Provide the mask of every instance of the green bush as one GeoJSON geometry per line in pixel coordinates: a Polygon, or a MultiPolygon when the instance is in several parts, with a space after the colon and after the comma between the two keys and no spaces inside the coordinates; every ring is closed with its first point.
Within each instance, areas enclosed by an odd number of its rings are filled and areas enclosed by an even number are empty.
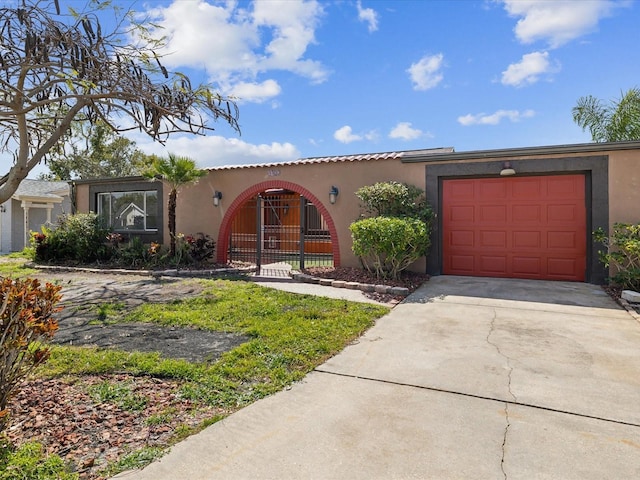
{"type": "Polygon", "coordinates": [[[381,217],[361,219],[349,225],[353,240],[352,250],[361,260],[365,268],[369,271],[375,273],[378,278],[397,278],[401,272],[418,259],[427,254],[430,244],[430,238],[428,226],[424,221],[415,218],[381,217]]]}
{"type": "Polygon", "coordinates": [[[608,237],[602,228],[600,228],[594,232],[594,240],[603,244],[607,250],[598,252],[601,261],[607,267],[613,267],[616,273],[611,278],[614,284],[626,289],[630,289],[640,291],[640,224],[615,223],[613,229],[613,233],[608,237]]]}
{"type": "Polygon", "coordinates": [[[424,192],[416,186],[392,181],[388,182],[380,182],[370,186],[364,186],[357,190],[355,194],[362,202],[361,206],[366,217],[382,216],[405,217],[418,218],[430,225],[433,215],[432,210],[424,197],[424,192]]]}
{"type": "Polygon", "coordinates": [[[112,254],[112,250],[107,242],[107,238],[110,233],[109,229],[103,227],[97,215],[92,213],[85,214],[64,215],[59,218],[55,226],[51,229],[43,227],[42,232],[33,234],[32,239],[35,249],[35,261],[74,261],[80,263],[89,263],[101,260],[108,260],[112,254]]]}
{"type": "Polygon", "coordinates": [[[378,278],[397,278],[402,271],[422,256],[426,256],[431,242],[430,237],[433,218],[433,211],[425,199],[424,192],[415,186],[392,181],[362,187],[356,191],[356,196],[361,200],[364,218],[350,225],[353,242],[352,249],[367,270],[376,274],[378,278]]]}

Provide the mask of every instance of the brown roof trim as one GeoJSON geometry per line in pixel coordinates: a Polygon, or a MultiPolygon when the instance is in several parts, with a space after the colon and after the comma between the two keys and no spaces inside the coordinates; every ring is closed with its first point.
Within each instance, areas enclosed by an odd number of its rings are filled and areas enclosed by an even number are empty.
{"type": "Polygon", "coordinates": [[[409,163],[430,162],[448,160],[458,160],[513,157],[545,155],[550,154],[561,154],[629,150],[640,149],[640,141],[628,141],[624,142],[611,142],[546,146],[487,150],[482,150],[462,152],[455,152],[431,155],[403,155],[401,159],[401,163],[409,163]]]}

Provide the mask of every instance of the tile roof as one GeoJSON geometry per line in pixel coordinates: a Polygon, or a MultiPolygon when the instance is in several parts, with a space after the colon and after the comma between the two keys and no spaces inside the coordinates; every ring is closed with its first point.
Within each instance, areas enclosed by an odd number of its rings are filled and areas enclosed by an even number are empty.
{"type": "Polygon", "coordinates": [[[438,148],[406,151],[375,153],[320,157],[316,157],[304,158],[291,161],[256,164],[244,164],[213,167],[208,168],[208,170],[224,170],[254,168],[275,167],[310,164],[331,163],[368,161],[394,159],[399,159],[405,156],[411,156],[438,155],[455,152],[453,147],[438,148]]]}

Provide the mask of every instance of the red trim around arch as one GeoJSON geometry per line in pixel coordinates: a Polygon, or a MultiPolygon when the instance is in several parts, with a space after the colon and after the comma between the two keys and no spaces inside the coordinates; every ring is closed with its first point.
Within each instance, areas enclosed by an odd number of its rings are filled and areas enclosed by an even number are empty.
{"type": "Polygon", "coordinates": [[[254,185],[246,190],[236,197],[229,207],[223,219],[219,230],[217,244],[217,256],[216,261],[220,263],[226,263],[230,232],[232,221],[239,208],[250,198],[264,191],[271,189],[286,189],[302,195],[312,201],[322,216],[326,219],[330,234],[331,239],[334,267],[340,267],[340,259],[339,242],[335,225],[327,209],[321,201],[307,189],[295,183],[279,180],[270,180],[254,185]]]}

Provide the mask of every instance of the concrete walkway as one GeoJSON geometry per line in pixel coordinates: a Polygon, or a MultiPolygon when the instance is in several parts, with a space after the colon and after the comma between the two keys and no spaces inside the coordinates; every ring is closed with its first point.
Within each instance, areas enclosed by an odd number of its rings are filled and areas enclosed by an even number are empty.
{"type": "Polygon", "coordinates": [[[328,361],[290,389],[257,402],[175,446],[168,455],[141,471],[123,473],[116,478],[131,480],[300,479],[612,479],[640,478],[640,324],[611,300],[599,287],[580,283],[545,282],[441,276],[431,280],[385,316],[356,343],[328,361]]]}

